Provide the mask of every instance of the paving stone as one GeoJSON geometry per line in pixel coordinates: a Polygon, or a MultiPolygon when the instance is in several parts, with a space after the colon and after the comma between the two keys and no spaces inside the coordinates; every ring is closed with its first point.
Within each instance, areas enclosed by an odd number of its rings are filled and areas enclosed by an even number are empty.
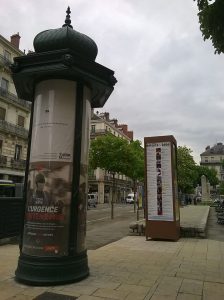
{"type": "Polygon", "coordinates": [[[176,299],[177,300],[202,300],[202,296],[200,295],[189,294],[183,293],[179,293],[176,299]]]}
{"type": "Polygon", "coordinates": [[[150,299],[151,300],[176,300],[177,296],[177,294],[171,295],[158,295],[154,294],[150,299]]]}
{"type": "MultiPolygon", "coordinates": [[[[7,300],[33,300],[33,296],[29,296],[22,294],[17,294],[13,296],[8,298],[5,298],[7,300]]],[[[0,298],[1,300],[4,299],[4,298],[3,299],[1,294],[0,293],[0,298]]]]}
{"type": "Polygon", "coordinates": [[[203,281],[193,280],[188,279],[184,279],[182,283],[181,287],[179,291],[181,293],[191,294],[198,295],[202,295],[203,283],[203,281]]]}
{"type": "Polygon", "coordinates": [[[116,299],[118,300],[125,299],[129,293],[128,291],[121,291],[109,289],[100,288],[102,289],[99,289],[95,292],[94,292],[93,296],[103,297],[107,298],[110,297],[112,299],[116,299]]]}
{"type": "Polygon", "coordinates": [[[97,289],[97,287],[88,285],[77,285],[73,284],[75,285],[68,286],[62,289],[61,291],[62,293],[65,292],[65,293],[67,292],[74,293],[74,296],[85,295],[92,295],[97,289]]]}

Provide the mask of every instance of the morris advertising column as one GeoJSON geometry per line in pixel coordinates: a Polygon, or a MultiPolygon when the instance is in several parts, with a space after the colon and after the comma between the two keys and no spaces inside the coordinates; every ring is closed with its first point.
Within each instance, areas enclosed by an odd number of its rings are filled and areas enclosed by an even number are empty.
{"type": "Polygon", "coordinates": [[[112,92],[116,81],[114,72],[95,62],[97,47],[94,41],[85,35],[72,29],[70,17],[70,9],[68,8],[65,23],[62,28],[43,31],[34,38],[34,52],[24,56],[15,58],[12,68],[14,82],[19,97],[32,102],[31,121],[29,141],[28,157],[25,180],[25,191],[24,195],[26,203],[20,250],[20,255],[16,272],[16,280],[35,285],[47,285],[60,284],[80,280],[89,274],[88,263],[85,244],[86,226],[87,176],[88,162],[89,132],[91,117],[91,107],[102,107],[112,92]]]}

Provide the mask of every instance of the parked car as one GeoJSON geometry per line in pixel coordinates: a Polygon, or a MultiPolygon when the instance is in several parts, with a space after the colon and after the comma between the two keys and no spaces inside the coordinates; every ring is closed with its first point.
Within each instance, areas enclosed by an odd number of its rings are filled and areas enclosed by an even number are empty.
{"type": "Polygon", "coordinates": [[[135,203],[134,202],[134,193],[132,193],[128,194],[128,196],[126,198],[126,203],[131,204],[135,203]]]}
{"type": "Polygon", "coordinates": [[[92,207],[96,207],[97,205],[97,195],[95,194],[88,194],[88,208],[92,207]]]}

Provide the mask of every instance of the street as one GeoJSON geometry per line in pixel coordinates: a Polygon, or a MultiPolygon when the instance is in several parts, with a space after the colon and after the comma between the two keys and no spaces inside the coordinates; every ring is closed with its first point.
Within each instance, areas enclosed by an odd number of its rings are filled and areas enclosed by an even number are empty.
{"type": "MultiPolygon", "coordinates": [[[[96,249],[114,241],[121,239],[121,238],[130,234],[129,229],[129,223],[136,220],[136,213],[134,213],[134,209],[133,204],[114,204],[114,218],[115,219],[111,220],[111,206],[108,204],[99,204],[96,208],[92,208],[87,211],[87,232],[86,239],[87,249],[90,250],[96,249]]],[[[143,209],[140,212],[140,218],[143,218],[143,209]]]]}

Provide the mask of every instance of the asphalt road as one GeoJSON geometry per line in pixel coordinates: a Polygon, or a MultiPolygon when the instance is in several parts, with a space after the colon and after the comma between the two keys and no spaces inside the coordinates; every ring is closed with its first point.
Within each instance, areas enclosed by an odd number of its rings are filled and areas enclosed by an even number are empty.
{"type": "MultiPolygon", "coordinates": [[[[97,206],[97,208],[92,208],[87,211],[87,230],[86,241],[87,249],[91,250],[96,249],[110,243],[120,239],[126,236],[131,234],[129,230],[129,223],[136,220],[136,214],[134,211],[133,205],[129,204],[114,204],[114,220],[111,219],[111,208],[109,204],[102,204],[97,206]]],[[[143,212],[141,209],[140,214],[141,219],[143,216],[143,212]]]]}

